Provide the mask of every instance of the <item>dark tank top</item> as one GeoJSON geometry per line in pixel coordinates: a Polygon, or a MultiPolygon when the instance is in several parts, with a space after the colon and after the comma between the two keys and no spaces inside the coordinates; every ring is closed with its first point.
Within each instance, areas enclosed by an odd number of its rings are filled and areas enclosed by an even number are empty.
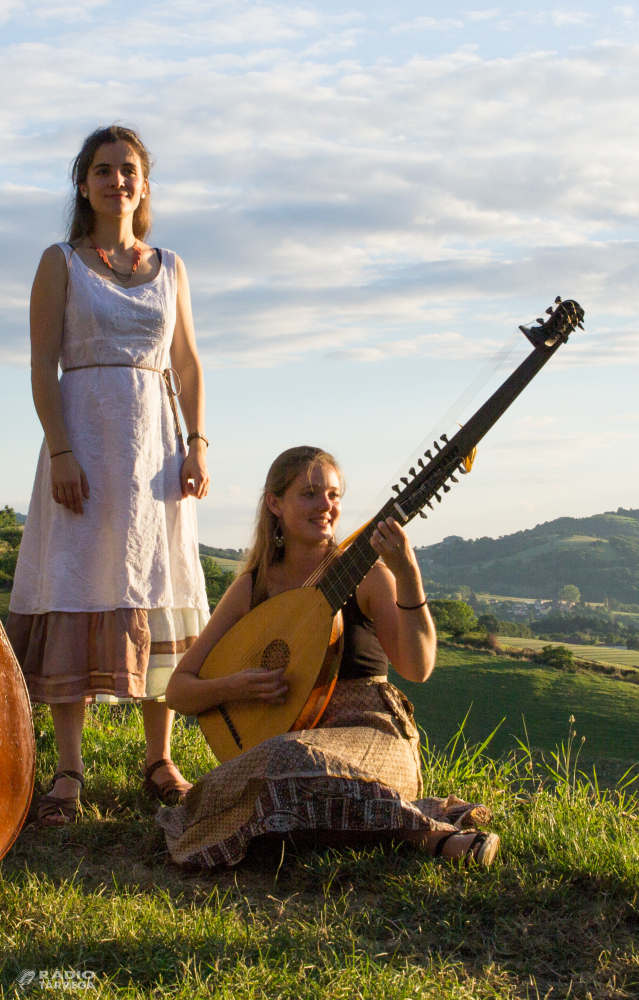
{"type": "Polygon", "coordinates": [[[344,648],[339,673],[339,680],[346,680],[387,675],[389,662],[376,635],[373,621],[362,612],[358,604],[356,594],[352,594],[343,608],[344,628],[344,648]]]}
{"type": "MultiPolygon", "coordinates": [[[[387,676],[389,662],[376,635],[373,621],[362,612],[357,602],[356,594],[352,594],[343,608],[344,630],[344,646],[339,673],[339,680],[346,680],[366,678],[377,676],[387,676]]],[[[252,576],[253,587],[255,586],[257,571],[253,571],[252,576]]]]}

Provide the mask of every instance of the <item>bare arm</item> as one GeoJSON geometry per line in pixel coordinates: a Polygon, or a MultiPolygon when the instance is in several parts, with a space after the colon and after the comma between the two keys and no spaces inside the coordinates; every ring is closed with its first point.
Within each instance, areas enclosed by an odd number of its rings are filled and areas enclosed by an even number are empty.
{"type": "Polygon", "coordinates": [[[44,252],[33,283],[30,308],[32,384],[34,403],[43,428],[50,454],[56,456],[51,462],[51,482],[53,499],[75,513],[83,514],[83,499],[89,499],[89,487],[84,472],[72,453],[64,424],[58,376],[58,366],[63,332],[68,273],[64,252],[58,247],[52,245],[44,252]]]}
{"type": "MultiPolygon", "coordinates": [[[[188,280],[183,261],[177,257],[177,287],[176,324],[171,347],[171,361],[179,376],[182,388],[179,399],[188,434],[197,431],[205,434],[205,398],[203,373],[197,352],[188,280]]],[[[182,496],[192,495],[199,499],[208,492],[209,476],[206,465],[206,443],[199,438],[194,438],[191,443],[181,471],[182,496]]]]}
{"type": "Polygon", "coordinates": [[[363,611],[374,621],[376,633],[385,652],[396,671],[407,680],[422,682],[429,677],[434,667],[436,651],[436,633],[427,605],[414,609],[425,600],[420,571],[407,535],[395,520],[391,518],[379,525],[370,542],[386,564],[376,563],[358,589],[358,599],[363,611]],[[415,610],[403,610],[397,607],[398,603],[415,610]]]}
{"type": "Polygon", "coordinates": [[[205,679],[197,676],[208,654],[227,631],[249,612],[252,593],[252,583],[249,574],[243,574],[231,586],[222,597],[205,628],[194,644],[184,655],[170,679],[166,693],[166,700],[169,707],[187,715],[194,715],[227,701],[254,699],[273,704],[283,704],[287,691],[287,686],[283,679],[284,670],[248,669],[223,678],[205,679]]]}

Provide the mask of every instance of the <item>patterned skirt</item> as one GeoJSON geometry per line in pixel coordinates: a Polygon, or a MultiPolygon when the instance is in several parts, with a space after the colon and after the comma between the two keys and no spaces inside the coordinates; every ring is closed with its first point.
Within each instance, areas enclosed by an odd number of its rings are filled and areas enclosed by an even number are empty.
{"type": "Polygon", "coordinates": [[[416,840],[420,832],[469,828],[486,825],[492,816],[488,807],[465,802],[455,796],[423,798],[418,735],[410,701],[384,677],[339,682],[318,727],[272,738],[206,774],[187,795],[183,806],[159,809],[156,819],[165,832],[167,845],[174,862],[212,867],[235,865],[243,859],[252,840],[263,835],[316,834],[325,843],[339,843],[344,834],[391,835],[396,839],[416,840]]]}

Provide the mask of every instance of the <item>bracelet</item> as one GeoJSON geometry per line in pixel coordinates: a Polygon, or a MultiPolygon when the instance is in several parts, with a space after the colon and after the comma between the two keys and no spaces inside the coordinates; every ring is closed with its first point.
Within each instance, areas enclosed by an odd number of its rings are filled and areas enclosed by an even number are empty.
{"type": "Polygon", "coordinates": [[[61,455],[68,453],[72,453],[73,449],[67,449],[54,454],[50,455],[50,459],[52,459],[61,455]]]}
{"type": "Polygon", "coordinates": [[[419,604],[412,606],[404,606],[396,602],[397,607],[402,610],[415,610],[424,607],[427,603],[427,598],[419,604]]]}
{"type": "Polygon", "coordinates": [[[208,448],[209,442],[207,438],[201,433],[196,431],[188,435],[187,440],[187,445],[194,439],[198,438],[204,441],[204,442],[208,448]]]}

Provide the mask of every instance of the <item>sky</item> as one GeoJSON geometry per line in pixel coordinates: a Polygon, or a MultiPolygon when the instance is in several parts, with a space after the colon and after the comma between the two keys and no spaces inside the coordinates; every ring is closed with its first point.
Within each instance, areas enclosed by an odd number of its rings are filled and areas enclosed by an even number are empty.
{"type": "MultiPolygon", "coordinates": [[[[42,436],[29,389],[28,296],[43,248],[64,238],[70,164],[87,132],[115,121],[136,125],[155,157],[152,192],[155,221],[152,244],[178,251],[190,275],[199,351],[206,371],[211,491],[198,507],[201,542],[235,548],[248,545],[256,500],[269,465],[279,451],[297,444],[320,445],[336,455],[346,471],[343,530],[359,520],[429,433],[518,326],[541,315],[557,295],[578,300],[586,311],[585,331],[574,334],[480,445],[475,466],[431,516],[409,527],[414,545],[432,544],[449,535],[496,537],[552,519],[639,506],[637,447],[639,437],[637,281],[639,258],[639,7],[590,2],[552,7],[542,3],[475,8],[458,2],[266,3],[187,0],[123,3],[118,0],[0,0],[0,421],[0,502],[26,513],[42,436]]],[[[524,341],[469,409],[453,415],[463,422],[526,353],[524,341]]]]}

